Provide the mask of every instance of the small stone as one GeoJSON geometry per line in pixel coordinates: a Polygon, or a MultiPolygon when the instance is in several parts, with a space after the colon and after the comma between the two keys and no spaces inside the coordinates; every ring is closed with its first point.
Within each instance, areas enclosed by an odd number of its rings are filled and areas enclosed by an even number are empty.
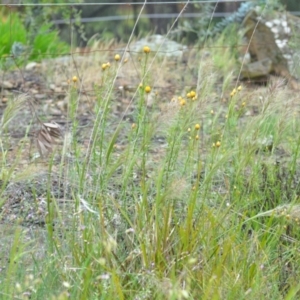
{"type": "Polygon", "coordinates": [[[29,91],[33,94],[38,94],[39,93],[38,90],[34,89],[32,89],[29,91]]]}
{"type": "Polygon", "coordinates": [[[273,27],[273,23],[271,21],[267,21],[265,24],[267,27],[272,28],[273,27]]]}
{"type": "Polygon", "coordinates": [[[278,19],[274,19],[273,22],[275,25],[280,25],[282,21],[278,19]]]}
{"type": "Polygon", "coordinates": [[[35,97],[35,99],[40,100],[45,99],[47,97],[46,94],[37,94],[33,97],[35,97]]]}
{"type": "Polygon", "coordinates": [[[8,89],[12,89],[14,86],[11,82],[7,81],[4,81],[0,82],[0,88],[8,89]]]}
{"type": "Polygon", "coordinates": [[[25,70],[29,70],[28,71],[35,69],[39,64],[35,62],[31,62],[27,64],[25,68],[25,70]]]}

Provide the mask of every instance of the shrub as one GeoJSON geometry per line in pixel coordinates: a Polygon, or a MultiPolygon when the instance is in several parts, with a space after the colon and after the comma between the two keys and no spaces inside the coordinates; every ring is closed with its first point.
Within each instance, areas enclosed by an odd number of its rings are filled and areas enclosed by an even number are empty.
{"type": "Polygon", "coordinates": [[[22,61],[27,59],[32,60],[39,61],[46,56],[54,57],[58,54],[61,55],[69,51],[69,47],[65,42],[60,41],[57,30],[52,29],[50,23],[43,24],[39,29],[33,39],[33,42],[29,44],[29,40],[28,36],[30,33],[26,29],[18,13],[11,13],[6,20],[2,20],[0,24],[1,39],[0,40],[0,57],[3,58],[13,54],[22,61]],[[15,52],[16,44],[19,51],[15,52]]]}

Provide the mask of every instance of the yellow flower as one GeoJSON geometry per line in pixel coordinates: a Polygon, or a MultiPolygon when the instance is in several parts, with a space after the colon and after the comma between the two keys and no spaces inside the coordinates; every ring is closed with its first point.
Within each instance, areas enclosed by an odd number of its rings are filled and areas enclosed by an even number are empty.
{"type": "Polygon", "coordinates": [[[199,135],[196,135],[195,138],[197,141],[199,139],[199,135]]]}
{"type": "Polygon", "coordinates": [[[120,56],[119,54],[116,54],[114,58],[116,60],[114,61],[119,61],[121,57],[120,56]]]}
{"type": "Polygon", "coordinates": [[[191,98],[196,97],[196,92],[192,90],[190,93],[191,97],[191,98]]]}
{"type": "Polygon", "coordinates": [[[230,94],[231,98],[232,97],[236,94],[237,90],[234,88],[230,94]]]}
{"type": "Polygon", "coordinates": [[[144,46],[143,48],[143,52],[147,54],[150,53],[151,50],[150,49],[148,46],[144,46]]]}
{"type": "Polygon", "coordinates": [[[241,91],[242,90],[242,86],[241,85],[236,89],[239,91],[241,91]]]}
{"type": "Polygon", "coordinates": [[[148,93],[152,92],[151,91],[151,87],[150,86],[146,86],[145,88],[145,92],[148,93]]]}
{"type": "Polygon", "coordinates": [[[214,113],[213,109],[212,111],[211,109],[210,114],[213,115],[214,113]]]}
{"type": "Polygon", "coordinates": [[[193,96],[195,97],[192,97],[192,101],[195,101],[197,98],[197,96],[193,96]]]}
{"type": "Polygon", "coordinates": [[[102,70],[105,70],[107,68],[107,64],[105,63],[103,63],[101,67],[102,67],[102,70]]]}
{"type": "Polygon", "coordinates": [[[77,76],[73,76],[72,80],[75,84],[78,80],[77,76]]]}
{"type": "Polygon", "coordinates": [[[245,101],[242,103],[242,107],[245,107],[246,106],[246,102],[245,101]]]}
{"type": "Polygon", "coordinates": [[[131,127],[133,130],[136,126],[136,124],[134,123],[132,123],[131,127]]]}
{"type": "Polygon", "coordinates": [[[221,142],[219,141],[217,141],[215,145],[216,147],[220,147],[221,146],[221,142]]]}
{"type": "Polygon", "coordinates": [[[195,126],[195,130],[199,130],[200,128],[200,124],[196,124],[195,126]]]}
{"type": "Polygon", "coordinates": [[[187,95],[187,98],[191,98],[191,93],[187,93],[186,97],[187,95]]]}
{"type": "Polygon", "coordinates": [[[186,104],[185,98],[184,100],[183,98],[180,102],[180,106],[185,106],[186,104]]]}

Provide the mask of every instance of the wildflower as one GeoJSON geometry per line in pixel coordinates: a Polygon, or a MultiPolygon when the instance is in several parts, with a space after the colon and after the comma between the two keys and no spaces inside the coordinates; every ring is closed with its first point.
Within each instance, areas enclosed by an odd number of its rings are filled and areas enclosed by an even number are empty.
{"type": "Polygon", "coordinates": [[[234,88],[230,94],[231,98],[232,97],[236,94],[237,90],[234,88]]]}
{"type": "Polygon", "coordinates": [[[196,92],[192,90],[190,93],[191,97],[191,98],[196,97],[196,92]]]}
{"type": "Polygon", "coordinates": [[[144,45],[143,52],[147,54],[150,53],[151,49],[150,51],[150,47],[146,46],[145,47],[144,45]]]}
{"type": "Polygon", "coordinates": [[[215,145],[216,147],[220,147],[221,146],[221,142],[219,141],[217,141],[215,145]]]}
{"type": "Polygon", "coordinates": [[[143,84],[141,82],[139,85],[139,88],[143,88],[143,84]]]}
{"type": "Polygon", "coordinates": [[[199,130],[200,128],[200,124],[196,124],[195,126],[195,130],[199,130]]]}
{"type": "Polygon", "coordinates": [[[240,85],[237,89],[237,91],[241,91],[242,90],[242,86],[240,85]]]}
{"type": "Polygon", "coordinates": [[[195,101],[197,98],[197,96],[193,96],[195,97],[192,97],[192,101],[195,101]]]}
{"type": "Polygon", "coordinates": [[[212,115],[214,115],[214,110],[211,110],[210,113],[212,115]]]}
{"type": "Polygon", "coordinates": [[[103,63],[102,66],[101,66],[103,71],[107,68],[107,64],[105,63],[103,63]]]}
{"type": "Polygon", "coordinates": [[[132,123],[131,127],[132,129],[136,128],[136,124],[134,123],[132,123]]]}
{"type": "Polygon", "coordinates": [[[186,105],[186,101],[187,100],[184,99],[180,100],[180,106],[182,106],[182,107],[186,105]]]}
{"type": "Polygon", "coordinates": [[[188,128],[188,132],[192,131],[190,130],[192,129],[188,128]]]}
{"type": "Polygon", "coordinates": [[[195,138],[197,141],[199,139],[199,135],[196,135],[195,138]]]}
{"type": "Polygon", "coordinates": [[[186,97],[187,95],[187,98],[191,98],[191,93],[187,93],[186,97]]]}
{"type": "Polygon", "coordinates": [[[151,91],[151,87],[150,86],[146,86],[145,88],[145,92],[148,93],[152,92],[151,91]]]}
{"type": "Polygon", "coordinates": [[[246,106],[246,102],[245,101],[242,103],[242,107],[245,107],[246,106]]]}
{"type": "Polygon", "coordinates": [[[77,76],[73,76],[72,80],[75,84],[78,80],[77,76]]]}
{"type": "Polygon", "coordinates": [[[110,62],[107,62],[106,65],[108,67],[110,67],[110,62]]]}
{"type": "Polygon", "coordinates": [[[120,56],[119,54],[116,54],[114,58],[116,60],[114,61],[119,61],[121,57],[120,56]]]}

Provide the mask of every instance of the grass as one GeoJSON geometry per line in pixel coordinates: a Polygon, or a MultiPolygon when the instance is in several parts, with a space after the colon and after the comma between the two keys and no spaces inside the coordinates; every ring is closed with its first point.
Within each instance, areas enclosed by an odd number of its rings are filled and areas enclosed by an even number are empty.
{"type": "Polygon", "coordinates": [[[296,95],[286,88],[273,85],[257,88],[234,85],[228,65],[233,65],[234,58],[226,51],[227,66],[222,63],[222,52],[213,53],[209,56],[191,54],[186,66],[177,61],[174,66],[159,58],[152,51],[143,49],[126,63],[124,57],[113,62],[115,53],[101,59],[101,64],[96,66],[97,54],[70,72],[67,115],[69,122],[65,129],[66,138],[62,146],[18,169],[27,140],[11,155],[6,149],[5,132],[12,130],[9,126],[22,110],[26,110],[30,99],[13,100],[5,110],[1,132],[2,159],[0,211],[1,219],[0,299],[299,299],[299,193],[298,170],[300,141],[296,95]],[[138,73],[134,91],[126,95],[114,90],[116,75],[125,74],[129,77],[138,73]],[[79,123],[82,107],[88,107],[92,126],[86,131],[79,123]],[[79,92],[93,82],[93,96],[85,97],[79,92]],[[28,215],[41,216],[36,226],[28,226],[28,215]],[[178,84],[169,90],[162,86],[163,78],[178,84]],[[118,115],[114,112],[123,99],[128,100],[118,115]],[[17,206],[15,219],[10,211],[13,205],[17,206]],[[194,81],[193,86],[183,87],[186,83],[194,81]],[[220,63],[223,71],[217,73],[220,63]]]}

